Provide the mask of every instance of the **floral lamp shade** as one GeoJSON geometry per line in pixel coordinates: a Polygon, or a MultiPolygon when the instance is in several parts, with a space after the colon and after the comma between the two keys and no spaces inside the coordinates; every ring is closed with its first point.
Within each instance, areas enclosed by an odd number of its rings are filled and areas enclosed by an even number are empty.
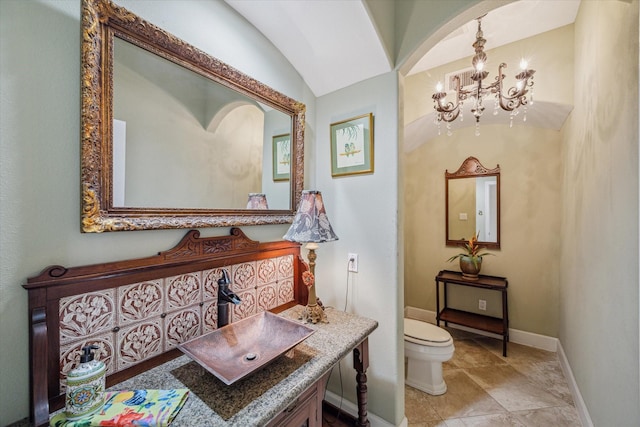
{"type": "Polygon", "coordinates": [[[246,209],[269,209],[267,199],[265,194],[261,193],[249,193],[247,205],[246,209]]]}
{"type": "Polygon", "coordinates": [[[326,213],[322,197],[321,192],[317,191],[306,190],[302,192],[300,204],[298,210],[291,226],[283,238],[285,240],[302,243],[306,243],[310,242],[319,243],[338,240],[338,236],[334,233],[326,213]]]}
{"type": "Polygon", "coordinates": [[[308,287],[308,302],[302,313],[301,318],[311,323],[328,322],[323,306],[317,298],[315,287],[315,262],[317,257],[315,251],[318,247],[318,243],[333,241],[338,239],[332,228],[327,216],[320,191],[312,191],[306,190],[302,192],[300,204],[291,226],[282,239],[300,243],[305,243],[308,250],[309,270],[307,275],[303,274],[303,280],[308,287]]]}

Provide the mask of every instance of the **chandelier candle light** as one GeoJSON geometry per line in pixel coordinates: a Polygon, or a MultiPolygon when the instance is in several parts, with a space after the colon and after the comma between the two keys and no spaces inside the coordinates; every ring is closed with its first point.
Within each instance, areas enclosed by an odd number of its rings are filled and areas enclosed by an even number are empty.
{"type": "Polygon", "coordinates": [[[298,210],[291,226],[282,239],[300,243],[307,243],[305,247],[309,250],[308,257],[310,274],[303,278],[309,289],[308,301],[301,317],[309,323],[327,322],[323,308],[318,302],[315,289],[315,262],[317,257],[315,251],[320,243],[338,240],[337,236],[333,231],[325,210],[321,192],[305,190],[302,194],[298,210]]]}
{"type": "Polygon", "coordinates": [[[455,102],[446,102],[447,93],[443,91],[442,83],[438,83],[436,91],[432,96],[434,107],[437,113],[436,120],[440,134],[440,123],[443,121],[447,122],[447,134],[451,136],[451,123],[459,117],[463,120],[462,110],[464,102],[471,97],[473,104],[471,111],[476,120],[476,136],[479,136],[479,121],[484,111],[483,98],[490,94],[495,94],[494,115],[498,114],[499,108],[510,112],[510,128],[513,124],[513,117],[518,114],[518,108],[524,105],[524,117],[522,121],[526,121],[526,104],[533,104],[533,77],[535,70],[527,69],[527,61],[522,59],[520,63],[521,71],[515,76],[517,81],[515,86],[508,89],[506,94],[503,89],[503,79],[507,76],[503,75],[503,69],[507,67],[506,63],[501,63],[498,69],[498,74],[492,84],[483,87],[483,80],[487,78],[488,72],[484,70],[487,59],[484,49],[485,41],[481,27],[481,20],[485,15],[477,18],[478,26],[474,46],[475,54],[472,60],[473,72],[470,77],[474,83],[472,87],[463,90],[459,75],[453,77],[455,88],[455,102]],[[525,96],[531,87],[530,100],[525,96]]]}

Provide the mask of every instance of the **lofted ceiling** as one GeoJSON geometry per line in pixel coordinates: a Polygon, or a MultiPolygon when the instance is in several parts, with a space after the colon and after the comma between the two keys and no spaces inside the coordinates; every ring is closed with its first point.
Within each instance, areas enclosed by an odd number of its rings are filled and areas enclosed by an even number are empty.
{"type": "MultiPolygon", "coordinates": [[[[314,94],[318,97],[392,70],[402,64],[395,64],[387,55],[384,45],[377,32],[364,0],[224,0],[260,31],[276,46],[296,69],[314,94]]],[[[575,22],[580,0],[518,0],[491,11],[482,19],[484,36],[487,40],[486,50],[494,48],[542,33],[575,22]]],[[[472,55],[477,23],[474,19],[447,36],[415,63],[409,74],[413,74],[472,55]]],[[[536,112],[545,104],[537,101],[537,108],[530,108],[531,125],[559,129],[570,110],[567,106],[550,106],[554,114],[536,112]],[[557,118],[556,113],[564,115],[557,118]]],[[[437,136],[437,130],[433,124],[433,117],[426,116],[407,126],[407,134],[428,132],[430,136],[437,136]]]]}
{"type": "Polygon", "coordinates": [[[348,86],[359,81],[388,72],[393,68],[387,56],[363,2],[356,0],[320,0],[314,1],[296,0],[224,0],[260,31],[278,48],[300,74],[315,96],[320,96],[348,86]]]}

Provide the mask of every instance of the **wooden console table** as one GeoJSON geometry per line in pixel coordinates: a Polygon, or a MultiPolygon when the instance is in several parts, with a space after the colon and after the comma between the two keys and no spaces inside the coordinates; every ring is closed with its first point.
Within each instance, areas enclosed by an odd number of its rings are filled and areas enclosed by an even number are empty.
{"type": "Polygon", "coordinates": [[[463,277],[461,272],[443,270],[439,272],[435,279],[436,285],[436,316],[438,327],[443,320],[447,326],[449,322],[497,334],[502,335],[503,339],[503,356],[507,357],[507,343],[509,339],[509,330],[508,309],[507,292],[508,282],[506,278],[502,277],[483,275],[479,275],[477,280],[472,280],[463,277]],[[448,307],[447,292],[447,284],[458,285],[493,290],[501,292],[502,296],[502,318],[498,318],[489,316],[460,310],[448,307]],[[442,282],[444,289],[444,304],[442,310],[440,310],[440,295],[439,286],[442,282]]]}

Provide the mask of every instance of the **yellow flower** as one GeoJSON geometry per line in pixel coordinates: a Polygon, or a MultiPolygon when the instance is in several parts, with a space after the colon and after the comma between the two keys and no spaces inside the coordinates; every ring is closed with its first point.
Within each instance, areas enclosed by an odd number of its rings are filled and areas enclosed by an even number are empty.
{"type": "Polygon", "coordinates": [[[447,260],[450,262],[461,257],[470,257],[475,265],[477,263],[478,258],[482,259],[481,258],[486,255],[494,255],[487,252],[480,253],[480,250],[484,247],[478,243],[479,234],[479,230],[478,233],[470,238],[462,247],[463,247],[466,252],[453,256],[447,260]]]}

